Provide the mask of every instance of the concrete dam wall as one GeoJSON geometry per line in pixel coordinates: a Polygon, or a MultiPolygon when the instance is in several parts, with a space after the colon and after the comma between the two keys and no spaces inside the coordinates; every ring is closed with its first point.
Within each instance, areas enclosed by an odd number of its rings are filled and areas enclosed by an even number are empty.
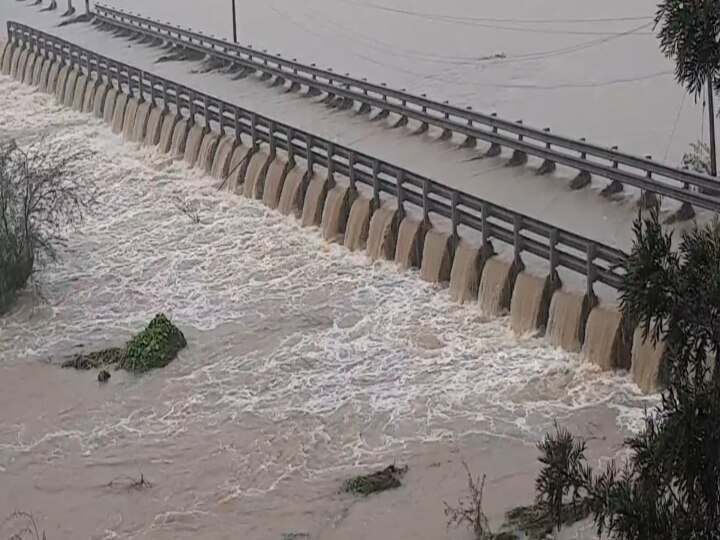
{"type": "MultiPolygon", "coordinates": [[[[518,335],[545,335],[550,345],[581,353],[585,359],[605,370],[626,368],[645,393],[656,390],[665,348],[644,343],[615,306],[599,305],[595,295],[564,289],[552,266],[545,273],[526,269],[518,248],[513,259],[497,254],[487,238],[480,242],[460,234],[455,212],[458,197],[442,211],[432,206],[431,190],[425,185],[422,193],[410,182],[408,189],[381,190],[377,167],[373,173],[373,194],[358,186],[351,160],[343,169],[336,169],[328,152],[327,167],[316,162],[311,151],[299,156],[290,134],[284,147],[276,144],[273,132],[264,140],[256,135],[256,125],[249,129],[243,124],[228,122],[221,103],[218,114],[209,117],[178,106],[180,89],[173,100],[163,98],[164,92],[143,90],[141,82],[131,88],[99,70],[83,70],[80,65],[22,43],[0,44],[0,65],[3,73],[54,96],[58,103],[101,119],[128,143],[146,145],[202,170],[222,188],[236,194],[261,201],[267,207],[298,219],[303,227],[316,227],[326,241],[341,244],[351,251],[364,250],[369,260],[395,261],[402,269],[416,269],[423,281],[447,286],[454,302],[476,305],[477,313],[488,317],[509,316],[510,328],[518,335]],[[430,211],[453,216],[451,224],[444,227],[442,218],[434,224],[429,217],[430,211]],[[423,208],[422,216],[411,210],[423,208]]],[[[482,225],[489,227],[488,218],[493,216],[483,208],[482,225]]],[[[519,222],[516,218],[515,241],[519,245],[519,222]]],[[[513,238],[512,226],[504,236],[513,238]]]]}

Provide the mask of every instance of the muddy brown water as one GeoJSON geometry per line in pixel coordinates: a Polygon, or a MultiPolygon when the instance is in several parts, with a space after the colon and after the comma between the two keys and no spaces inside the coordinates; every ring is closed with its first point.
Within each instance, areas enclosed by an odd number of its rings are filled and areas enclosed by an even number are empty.
{"type": "Polygon", "coordinates": [[[463,306],[452,303],[446,287],[422,282],[417,271],[401,271],[391,262],[370,263],[366,255],[324,242],[317,228],[301,228],[298,221],[244,197],[221,191],[201,171],[143,146],[126,144],[101,120],[56,106],[52,98],[4,77],[0,78],[0,127],[23,145],[42,134],[67,151],[83,148],[89,152],[76,171],[95,179],[100,189],[97,206],[78,229],[70,230],[59,262],[38,274],[45,301],[23,294],[14,310],[0,321],[0,517],[18,509],[33,512],[50,539],[279,539],[284,532],[308,533],[312,539],[470,539],[468,531],[446,531],[442,501],[453,502],[467,493],[461,455],[476,474],[488,474],[488,513],[495,523],[509,506],[532,501],[536,440],[558,419],[582,435],[601,438],[593,447],[593,459],[616,454],[622,436],[637,423],[647,402],[623,373],[606,373],[537,339],[517,340],[504,319],[486,319],[472,301],[463,306]],[[168,313],[187,335],[189,346],[169,367],[139,377],[116,371],[107,385],[98,384],[95,373],[63,370],[57,366],[66,354],[123,343],[159,310],[168,313]],[[362,500],[337,492],[345,477],[394,462],[411,466],[402,488],[362,500]],[[139,492],[110,481],[142,473],[153,486],[139,492]],[[195,223],[176,207],[177,197],[197,207],[200,223],[195,223]]]}

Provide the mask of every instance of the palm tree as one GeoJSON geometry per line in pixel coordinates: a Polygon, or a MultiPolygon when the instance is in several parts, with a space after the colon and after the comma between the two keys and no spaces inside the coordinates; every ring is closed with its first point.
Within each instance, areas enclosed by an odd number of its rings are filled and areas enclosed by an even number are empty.
{"type": "Polygon", "coordinates": [[[696,98],[706,89],[709,112],[710,146],[710,169],[713,176],[717,176],[717,166],[714,121],[714,88],[720,89],[720,3],[716,0],[663,0],[658,6],[655,18],[655,27],[660,27],[658,35],[661,51],[675,62],[675,75],[678,82],[691,94],[696,98]]]}

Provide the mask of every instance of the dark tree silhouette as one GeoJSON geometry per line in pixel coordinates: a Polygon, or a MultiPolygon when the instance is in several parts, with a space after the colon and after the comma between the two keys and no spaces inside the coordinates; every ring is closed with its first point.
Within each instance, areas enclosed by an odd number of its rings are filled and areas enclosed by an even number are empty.
{"type": "Polygon", "coordinates": [[[74,164],[86,154],[82,151],[69,152],[42,141],[21,150],[14,142],[0,142],[0,314],[8,307],[17,290],[24,288],[34,270],[57,257],[57,247],[63,244],[65,227],[82,219],[84,211],[93,199],[94,187],[90,179],[74,174],[74,164]]]}
{"type": "Polygon", "coordinates": [[[647,416],[644,431],[624,442],[630,456],[622,465],[612,464],[599,474],[595,474],[586,464],[579,445],[571,442],[563,430],[548,436],[541,447],[543,462],[560,464],[542,471],[550,480],[536,482],[539,498],[550,503],[548,508],[555,513],[567,491],[561,491],[562,486],[572,486],[573,503],[577,492],[584,494],[582,503],[592,514],[599,533],[614,540],[720,540],[720,370],[714,362],[720,349],[720,222],[684,233],[676,246],[671,233],[664,231],[656,211],[648,217],[636,220],[634,246],[624,264],[626,272],[621,290],[621,301],[627,316],[642,328],[644,337],[656,344],[664,338],[666,351],[661,372],[664,385],[660,405],[647,416]]]}
{"type": "Polygon", "coordinates": [[[658,6],[655,18],[655,27],[659,29],[660,48],[664,54],[675,62],[675,77],[696,99],[706,88],[709,108],[710,150],[710,166],[713,177],[717,173],[715,136],[714,125],[714,103],[713,88],[720,88],[720,3],[716,0],[663,0],[658,6]]]}

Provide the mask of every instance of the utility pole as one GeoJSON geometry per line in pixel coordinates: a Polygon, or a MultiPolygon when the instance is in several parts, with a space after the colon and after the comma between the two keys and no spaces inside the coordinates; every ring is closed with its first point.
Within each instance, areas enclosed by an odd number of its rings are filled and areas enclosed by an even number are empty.
{"type": "Polygon", "coordinates": [[[236,8],[236,0],[231,0],[232,4],[232,12],[233,34],[233,39],[234,43],[237,43],[237,29],[236,8]]]}
{"type": "Polygon", "coordinates": [[[90,13],[90,0],[85,0],[86,11],[86,15],[89,15],[90,13]]]}
{"type": "Polygon", "coordinates": [[[715,133],[715,118],[714,107],[713,84],[713,79],[711,74],[708,78],[708,99],[709,119],[710,141],[710,167],[712,176],[717,176],[716,140],[715,133]]]}

